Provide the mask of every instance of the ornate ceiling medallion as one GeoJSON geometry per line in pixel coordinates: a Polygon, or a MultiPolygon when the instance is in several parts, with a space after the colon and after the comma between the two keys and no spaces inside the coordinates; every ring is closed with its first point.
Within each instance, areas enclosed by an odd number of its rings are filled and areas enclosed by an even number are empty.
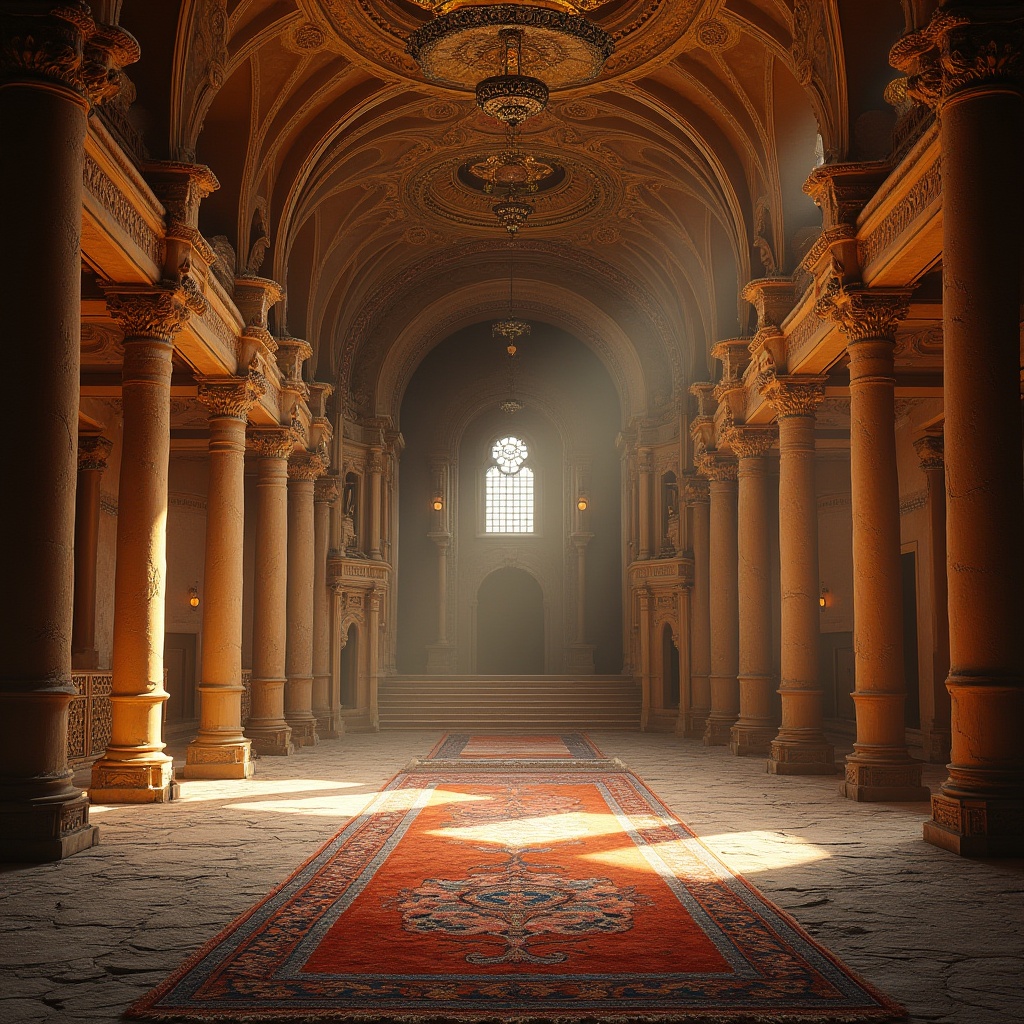
{"type": "Polygon", "coordinates": [[[420,2],[437,13],[435,18],[409,35],[408,50],[427,78],[447,85],[474,90],[481,109],[506,124],[516,126],[545,109],[549,89],[578,85],[596,78],[614,49],[613,37],[578,12],[584,4],[551,0],[535,0],[531,3],[501,4],[451,0],[438,3],[420,2]]]}
{"type": "Polygon", "coordinates": [[[511,147],[499,154],[464,163],[459,169],[459,177],[466,184],[487,194],[511,190],[533,194],[547,190],[561,183],[566,171],[552,161],[548,162],[511,147]]]}

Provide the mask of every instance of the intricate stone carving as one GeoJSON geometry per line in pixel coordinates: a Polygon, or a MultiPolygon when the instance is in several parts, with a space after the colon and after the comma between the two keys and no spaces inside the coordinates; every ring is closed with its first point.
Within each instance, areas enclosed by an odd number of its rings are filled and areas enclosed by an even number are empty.
{"type": "Polygon", "coordinates": [[[778,375],[772,371],[760,376],[757,382],[758,389],[764,398],[775,410],[780,418],[791,416],[812,416],[825,397],[826,376],[794,375],[778,375]]]}
{"type": "Polygon", "coordinates": [[[941,158],[937,157],[935,161],[922,177],[903,195],[893,209],[872,232],[859,242],[860,261],[863,267],[867,267],[893,246],[911,224],[941,198],[942,189],[941,174],[941,158]]]}
{"type": "Polygon", "coordinates": [[[6,77],[29,76],[65,85],[79,92],[84,92],[83,55],[85,41],[96,30],[88,6],[78,0],[70,1],[43,14],[0,14],[0,72],[6,77]]]}
{"type": "Polygon", "coordinates": [[[838,288],[827,295],[816,305],[816,313],[820,316],[830,318],[837,323],[841,332],[854,342],[870,339],[885,339],[894,341],[899,323],[909,314],[910,292],[838,288]]]}
{"type": "Polygon", "coordinates": [[[205,301],[192,290],[182,286],[173,287],[108,285],[104,287],[108,310],[123,332],[127,340],[133,338],[153,338],[170,342],[183,327],[193,313],[202,313],[206,307],[205,301]]]}
{"type": "Polygon", "coordinates": [[[773,425],[764,426],[733,426],[723,433],[723,440],[728,446],[740,459],[761,457],[767,454],[777,440],[777,427],[773,425]]]}
{"type": "Polygon", "coordinates": [[[245,377],[222,378],[198,377],[198,400],[210,409],[211,415],[232,417],[246,422],[250,410],[263,397],[267,389],[267,379],[255,369],[251,369],[245,377]]]}
{"type": "Polygon", "coordinates": [[[314,491],[314,501],[318,503],[325,503],[333,506],[337,501],[340,495],[340,484],[338,476],[333,474],[322,476],[316,480],[314,491]]]}
{"type": "Polygon", "coordinates": [[[736,481],[738,477],[738,463],[734,457],[715,451],[717,452],[706,452],[701,456],[699,470],[709,481],[718,482],[736,481]]]}
{"type": "Polygon", "coordinates": [[[289,428],[275,427],[277,428],[260,428],[250,429],[247,433],[247,441],[257,455],[262,458],[269,458],[288,459],[294,449],[298,439],[293,431],[289,428]]]}
{"type": "Polygon", "coordinates": [[[921,466],[925,472],[944,470],[944,438],[942,434],[926,434],[912,441],[921,466]]]}
{"type": "Polygon", "coordinates": [[[682,496],[685,503],[689,506],[709,503],[710,497],[707,478],[688,473],[684,478],[682,484],[682,496]]]}
{"type": "Polygon", "coordinates": [[[326,472],[327,466],[323,452],[319,450],[313,451],[306,449],[298,449],[293,452],[289,458],[288,469],[288,479],[315,481],[326,472]]]}
{"type": "Polygon", "coordinates": [[[108,439],[99,435],[78,435],[78,471],[101,471],[105,469],[114,444],[108,439]]]}
{"type": "Polygon", "coordinates": [[[91,157],[86,154],[83,166],[83,186],[124,230],[132,240],[158,267],[163,265],[165,249],[164,244],[124,193],[91,157]]]}

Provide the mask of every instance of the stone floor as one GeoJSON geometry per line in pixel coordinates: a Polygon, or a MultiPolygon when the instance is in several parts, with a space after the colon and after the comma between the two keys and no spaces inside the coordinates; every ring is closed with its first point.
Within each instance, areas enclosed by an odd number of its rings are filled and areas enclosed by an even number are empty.
{"type": "MultiPolygon", "coordinates": [[[[102,829],[100,846],[59,864],[0,868],[0,1024],[117,1021],[122,1010],[310,855],[396,771],[431,748],[439,733],[412,732],[348,736],[282,759],[262,758],[253,779],[243,782],[183,782],[180,800],[160,807],[93,807],[92,818],[102,829]]],[[[768,777],[760,760],[734,758],[726,750],[661,735],[594,733],[599,746],[629,763],[731,868],[737,869],[850,966],[910,1008],[912,1021],[957,1024],[1018,1024],[1024,1020],[1024,861],[971,861],[960,859],[921,842],[927,804],[857,805],[839,797],[835,779],[768,777]]],[[[925,781],[935,788],[945,775],[941,767],[925,766],[925,781]]]]}

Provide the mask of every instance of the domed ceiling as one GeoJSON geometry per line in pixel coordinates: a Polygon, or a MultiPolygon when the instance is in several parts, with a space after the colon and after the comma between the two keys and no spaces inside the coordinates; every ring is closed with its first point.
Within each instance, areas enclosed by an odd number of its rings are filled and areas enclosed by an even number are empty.
{"type": "MultiPolygon", "coordinates": [[[[821,149],[832,157],[865,155],[849,144],[849,124],[869,110],[859,97],[882,93],[848,76],[838,1],[722,0],[547,0],[520,6],[582,14],[612,39],[613,51],[594,80],[558,89],[558,51],[524,33],[522,68],[547,79],[552,91],[546,110],[521,124],[510,170],[505,126],[478,108],[471,87],[428,78],[409,51],[409,37],[443,12],[466,7],[455,0],[184,0],[160,5],[124,0],[121,22],[142,42],[143,60],[131,73],[139,93],[134,115],[151,155],[206,163],[216,172],[222,187],[202,203],[200,227],[234,272],[269,276],[285,285],[286,299],[274,311],[276,331],[310,340],[317,377],[338,384],[361,415],[395,415],[409,366],[422,357],[423,342],[507,311],[509,240],[492,210],[502,192],[488,186],[488,175],[534,175],[530,215],[516,239],[516,313],[574,333],[597,351],[620,383],[626,417],[655,413],[654,400],[709,375],[709,347],[746,329],[748,313],[738,293],[749,278],[790,271],[821,220],[801,186],[821,149]]],[[[877,34],[862,30],[871,15],[892,23],[891,4],[858,4],[856,44],[872,51],[858,60],[876,77],[889,75],[884,55],[902,23],[877,34]]],[[[444,58],[463,62],[469,82],[501,72],[499,46],[461,44],[444,58]]]]}

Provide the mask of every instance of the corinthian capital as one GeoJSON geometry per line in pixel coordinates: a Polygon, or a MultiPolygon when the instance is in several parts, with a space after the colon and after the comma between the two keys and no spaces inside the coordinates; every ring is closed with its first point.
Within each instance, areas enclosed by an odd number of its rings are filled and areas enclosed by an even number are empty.
{"type": "Polygon", "coordinates": [[[246,421],[250,410],[265,395],[268,385],[266,378],[259,372],[251,369],[246,376],[221,378],[217,377],[198,377],[198,400],[209,408],[213,416],[224,416],[246,421]]]}
{"type": "Polygon", "coordinates": [[[318,503],[325,503],[333,506],[338,500],[340,493],[340,486],[338,477],[334,474],[322,476],[316,480],[314,491],[314,501],[318,503]]]}
{"type": "Polygon", "coordinates": [[[84,95],[83,57],[86,40],[95,32],[95,26],[87,4],[72,0],[64,3],[41,6],[33,13],[31,8],[14,13],[0,13],[0,79],[33,78],[64,85],[84,95]]]}
{"type": "Polygon", "coordinates": [[[326,472],[327,466],[322,452],[318,450],[299,449],[294,451],[289,459],[288,470],[289,479],[315,481],[326,472]]]}
{"type": "Polygon", "coordinates": [[[908,75],[907,93],[914,99],[929,106],[940,106],[948,98],[967,89],[1003,84],[1019,84],[1024,76],[1024,16],[1019,3],[998,3],[982,5],[964,3],[941,6],[922,30],[906,34],[891,48],[889,60],[892,66],[908,75]]]}
{"type": "Polygon", "coordinates": [[[708,482],[706,478],[687,473],[682,480],[682,496],[685,503],[689,506],[693,506],[701,504],[706,504],[709,500],[708,482]]]}
{"type": "Polygon", "coordinates": [[[289,428],[276,427],[274,428],[258,428],[250,429],[247,434],[248,442],[259,458],[288,459],[296,445],[297,441],[295,433],[289,428]]]}
{"type": "Polygon", "coordinates": [[[735,426],[728,429],[723,435],[723,440],[740,459],[765,456],[777,440],[777,428],[773,425],[756,426],[735,426]]]}
{"type": "Polygon", "coordinates": [[[107,285],[104,288],[108,310],[127,338],[151,338],[170,342],[185,325],[193,312],[201,312],[204,307],[203,300],[190,289],[183,286],[174,287],[107,285]]]}
{"type": "Polygon", "coordinates": [[[80,435],[78,439],[78,471],[101,471],[105,469],[113,446],[112,442],[108,439],[99,435],[80,435]]]}
{"type": "Polygon", "coordinates": [[[944,437],[940,434],[926,434],[914,440],[913,445],[918,456],[921,468],[926,472],[933,471],[940,471],[944,469],[944,437]]]}
{"type": "Polygon", "coordinates": [[[839,288],[828,293],[819,303],[815,311],[821,318],[830,318],[838,325],[841,332],[854,342],[869,339],[881,339],[894,341],[898,325],[909,313],[910,292],[839,288]]]}
{"type": "Polygon", "coordinates": [[[806,375],[779,375],[772,371],[768,371],[759,378],[757,383],[760,393],[781,418],[793,416],[814,416],[816,410],[824,399],[826,377],[806,375]]]}
{"type": "Polygon", "coordinates": [[[706,452],[701,456],[699,470],[708,480],[713,482],[734,481],[738,480],[738,463],[734,457],[718,452],[706,452]]]}

